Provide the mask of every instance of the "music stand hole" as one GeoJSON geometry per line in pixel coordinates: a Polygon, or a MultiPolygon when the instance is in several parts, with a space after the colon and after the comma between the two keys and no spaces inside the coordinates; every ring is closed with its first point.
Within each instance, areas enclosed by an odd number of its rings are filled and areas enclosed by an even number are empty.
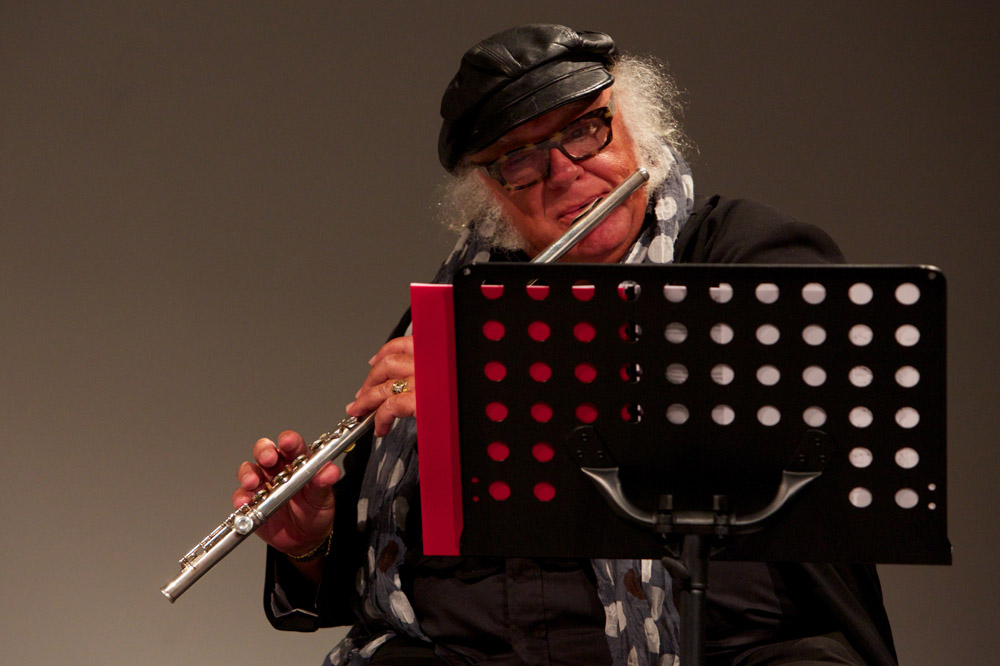
{"type": "Polygon", "coordinates": [[[489,493],[493,499],[500,501],[504,501],[510,498],[511,494],[510,486],[506,482],[500,481],[494,481],[489,486],[489,493]]]}
{"type": "Polygon", "coordinates": [[[769,405],[765,405],[758,410],[757,416],[758,420],[762,425],[770,427],[775,425],[780,422],[781,416],[780,411],[775,406],[769,405]]]}
{"type": "Polygon", "coordinates": [[[848,336],[850,342],[856,346],[866,346],[871,343],[873,336],[873,331],[869,326],[862,324],[858,324],[853,326],[849,329],[848,336]]]}
{"type": "Polygon", "coordinates": [[[494,422],[501,422],[506,419],[508,412],[506,405],[500,402],[493,401],[486,405],[486,414],[489,419],[494,422]]]}
{"type": "Polygon", "coordinates": [[[860,388],[868,387],[873,382],[873,373],[871,369],[866,366],[855,366],[849,371],[848,376],[850,383],[854,386],[860,388]]]}
{"type": "Polygon", "coordinates": [[[637,300],[641,294],[641,285],[632,280],[626,280],[619,283],[617,290],[620,299],[627,302],[633,302],[637,300]]]}
{"type": "Polygon", "coordinates": [[[689,418],[689,411],[687,407],[681,404],[672,404],[668,406],[666,413],[666,417],[669,422],[676,425],[684,424],[689,418]]]}
{"type": "Polygon", "coordinates": [[[848,453],[848,459],[852,466],[859,469],[869,467],[873,460],[873,454],[871,450],[865,447],[855,447],[848,453]]]}
{"type": "Polygon", "coordinates": [[[849,493],[848,498],[851,504],[857,508],[866,508],[872,504],[873,498],[871,491],[866,488],[860,487],[855,487],[849,493]]]}
{"type": "Polygon", "coordinates": [[[758,382],[765,386],[772,386],[776,384],[780,381],[780,372],[777,367],[770,365],[765,365],[758,368],[756,375],[758,382]]]}
{"type": "Polygon", "coordinates": [[[534,381],[543,383],[548,381],[552,375],[552,369],[547,363],[541,362],[534,362],[529,367],[529,375],[534,381]]]}
{"type": "Polygon", "coordinates": [[[530,411],[531,416],[536,422],[543,423],[550,421],[553,415],[553,410],[551,406],[543,402],[532,404],[530,411]]]}
{"type": "Polygon", "coordinates": [[[543,342],[549,338],[551,333],[551,329],[549,325],[542,321],[537,320],[530,323],[527,330],[530,338],[538,342],[543,342]]]}
{"type": "Polygon", "coordinates": [[[641,365],[634,362],[629,362],[621,365],[619,372],[620,378],[627,383],[638,383],[641,379],[643,372],[641,365]]]}
{"type": "Polygon", "coordinates": [[[532,300],[539,301],[545,300],[549,294],[549,285],[534,283],[526,286],[526,291],[528,295],[532,300]]]}
{"type": "Polygon", "coordinates": [[[812,324],[804,328],[802,334],[803,339],[809,346],[818,346],[823,344],[826,339],[826,331],[821,325],[812,324]]]}
{"type": "Polygon", "coordinates": [[[672,303],[680,303],[686,298],[687,292],[687,287],[684,285],[673,285],[669,284],[663,286],[663,293],[666,300],[672,303]]]}
{"type": "Polygon", "coordinates": [[[574,375],[580,382],[587,383],[592,383],[595,379],[597,375],[597,370],[595,366],[589,363],[581,363],[574,367],[574,375]]]}
{"type": "Polygon", "coordinates": [[[895,337],[896,341],[902,346],[907,347],[911,347],[917,344],[920,339],[920,331],[913,325],[906,324],[901,326],[896,330],[895,337]]]}
{"type": "Polygon", "coordinates": [[[683,384],[688,378],[689,374],[688,369],[683,364],[677,363],[672,363],[666,367],[665,377],[669,383],[677,385],[683,384]]]}
{"type": "Polygon", "coordinates": [[[688,333],[687,327],[683,324],[678,322],[672,322],[667,325],[664,334],[666,340],[671,343],[675,344],[679,344],[683,342],[687,339],[688,333]]]}
{"type": "Polygon", "coordinates": [[[504,442],[492,442],[487,447],[487,455],[493,460],[497,462],[501,462],[507,459],[510,454],[510,449],[504,442]]]}
{"type": "Polygon", "coordinates": [[[911,366],[903,366],[896,371],[895,375],[895,379],[898,385],[905,388],[911,388],[917,385],[920,380],[920,374],[918,370],[911,366]]]}
{"type": "Polygon", "coordinates": [[[914,305],[920,298],[920,289],[914,283],[903,283],[898,286],[895,291],[895,297],[898,302],[903,305],[914,305]]]}
{"type": "Polygon", "coordinates": [[[809,426],[815,428],[821,427],[826,423],[827,417],[825,410],[817,406],[810,406],[803,411],[803,421],[809,426]]]}
{"type": "Polygon", "coordinates": [[[500,284],[491,284],[483,283],[480,287],[480,291],[484,297],[490,300],[495,300],[500,298],[504,292],[504,285],[500,284]]]}
{"type": "Polygon", "coordinates": [[[540,482],[534,486],[533,493],[538,500],[544,502],[549,502],[555,497],[556,491],[554,486],[547,482],[540,482]]]}
{"type": "Polygon", "coordinates": [[[916,409],[907,406],[899,409],[895,415],[896,424],[905,429],[911,429],[917,426],[920,420],[920,414],[916,409]]]}
{"type": "Polygon", "coordinates": [[[642,334],[642,328],[637,322],[624,322],[619,329],[619,336],[623,341],[632,343],[638,341],[642,334]]]}
{"type": "Polygon", "coordinates": [[[848,295],[851,302],[857,305],[865,305],[871,302],[874,294],[873,290],[870,285],[863,283],[857,283],[848,288],[848,295]]]}
{"type": "Polygon", "coordinates": [[[811,365],[804,369],[802,374],[803,380],[806,384],[812,387],[817,387],[822,385],[826,382],[827,374],[823,368],[815,365],[811,365]]]}
{"type": "Polygon", "coordinates": [[[589,424],[595,422],[598,416],[598,412],[595,405],[589,403],[585,403],[578,406],[575,410],[576,418],[581,422],[589,424]]]}
{"type": "Polygon", "coordinates": [[[732,424],[735,419],[735,413],[732,407],[724,404],[714,406],[711,413],[713,421],[718,425],[725,426],[732,424]]]}
{"type": "Polygon", "coordinates": [[[484,373],[486,377],[492,381],[497,382],[501,381],[505,378],[507,371],[505,366],[501,363],[497,361],[489,361],[484,367],[484,373]]]}
{"type": "Polygon", "coordinates": [[[725,364],[718,364],[711,369],[710,374],[713,381],[719,385],[728,385],[733,381],[735,374],[733,368],[725,364]]]}
{"type": "Polygon", "coordinates": [[[579,283],[571,286],[571,293],[575,299],[581,302],[587,302],[593,299],[596,292],[596,287],[590,283],[579,283]]]}
{"type": "Polygon", "coordinates": [[[907,509],[913,509],[919,502],[919,496],[913,489],[907,488],[902,488],[895,493],[895,502],[900,508],[907,509]]]}
{"type": "Polygon", "coordinates": [[[710,329],[710,336],[712,340],[718,344],[723,345],[730,343],[733,340],[734,334],[732,327],[725,323],[717,323],[710,329]]]}
{"type": "Polygon", "coordinates": [[[554,449],[548,442],[538,442],[532,448],[532,455],[537,461],[543,463],[551,461],[554,457],[555,454],[554,449]]]}
{"type": "Polygon", "coordinates": [[[641,405],[635,403],[631,403],[623,406],[620,412],[621,417],[624,422],[631,424],[638,424],[642,419],[643,413],[643,409],[641,405]]]}
{"type": "Polygon", "coordinates": [[[814,305],[822,303],[825,299],[826,295],[826,289],[822,284],[813,282],[803,286],[801,294],[803,299],[806,303],[814,305]]]}
{"type": "Polygon", "coordinates": [[[573,330],[574,336],[579,342],[589,343],[596,337],[596,328],[588,322],[580,322],[575,324],[573,330]]]}
{"type": "Polygon", "coordinates": [[[728,283],[720,283],[720,284],[709,289],[710,299],[718,303],[727,303],[732,299],[734,291],[732,285],[728,283]]]}
{"type": "MultiPolygon", "coordinates": [[[[919,464],[920,457],[918,452],[914,449],[910,447],[903,447],[896,452],[894,458],[895,461],[898,466],[903,469],[911,469],[915,467],[919,464]]],[[[934,490],[933,486],[928,489],[934,490]]]]}
{"type": "Polygon", "coordinates": [[[778,328],[771,324],[762,324],[756,331],[756,338],[761,344],[768,345],[774,345],[780,338],[780,332],[778,328]]]}
{"type": "Polygon", "coordinates": [[[852,425],[857,428],[867,428],[873,423],[873,415],[870,409],[862,406],[858,406],[849,411],[849,420],[852,425]]]}
{"type": "Polygon", "coordinates": [[[764,304],[773,304],[778,300],[780,293],[778,285],[771,283],[760,283],[755,289],[755,295],[758,301],[764,304]]]}
{"type": "Polygon", "coordinates": [[[488,339],[492,341],[499,341],[505,336],[505,327],[501,322],[494,320],[490,320],[485,323],[482,328],[483,335],[488,339]]]}

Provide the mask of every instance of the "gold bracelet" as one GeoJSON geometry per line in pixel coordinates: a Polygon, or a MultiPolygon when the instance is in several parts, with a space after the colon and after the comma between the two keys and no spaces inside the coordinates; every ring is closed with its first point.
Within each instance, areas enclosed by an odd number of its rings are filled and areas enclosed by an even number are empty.
{"type": "Polygon", "coordinates": [[[325,557],[330,553],[332,542],[332,533],[313,549],[302,555],[295,556],[297,555],[286,554],[291,560],[299,562],[307,562],[316,559],[321,555],[325,557]]]}

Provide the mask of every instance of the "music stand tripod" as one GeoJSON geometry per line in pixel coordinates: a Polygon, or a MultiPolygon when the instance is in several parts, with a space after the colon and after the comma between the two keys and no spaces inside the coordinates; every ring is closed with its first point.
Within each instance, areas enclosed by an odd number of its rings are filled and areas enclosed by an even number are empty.
{"type": "MultiPolygon", "coordinates": [[[[686,664],[702,664],[708,558],[740,561],[950,563],[945,500],[944,277],[928,267],[784,266],[583,266],[522,264],[482,265],[463,268],[454,281],[454,413],[430,420],[421,405],[419,422],[451,423],[459,442],[419,434],[426,553],[524,557],[659,558],[683,583],[681,652],[686,664]]],[[[430,343],[415,338],[421,390],[432,394],[418,363],[430,343]]],[[[415,306],[414,333],[421,331],[415,306]]]]}

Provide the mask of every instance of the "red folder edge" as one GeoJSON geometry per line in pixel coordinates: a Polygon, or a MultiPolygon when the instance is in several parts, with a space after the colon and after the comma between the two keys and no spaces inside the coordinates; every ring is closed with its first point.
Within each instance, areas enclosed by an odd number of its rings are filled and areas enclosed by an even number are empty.
{"type": "Polygon", "coordinates": [[[462,524],[462,510],[458,437],[458,409],[455,349],[454,311],[451,285],[425,284],[411,284],[410,288],[415,370],[419,471],[424,553],[428,555],[458,556],[462,524]]]}

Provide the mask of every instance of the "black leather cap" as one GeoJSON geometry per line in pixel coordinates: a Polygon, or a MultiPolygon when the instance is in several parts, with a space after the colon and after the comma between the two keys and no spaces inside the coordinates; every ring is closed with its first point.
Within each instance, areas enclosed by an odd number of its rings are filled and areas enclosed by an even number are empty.
{"type": "Polygon", "coordinates": [[[520,26],[501,32],[478,43],[464,55],[458,72],[448,86],[442,99],[441,114],[444,119],[438,145],[440,161],[448,171],[453,171],[463,156],[483,149],[517,126],[563,105],[596,93],[612,84],[613,78],[608,69],[617,53],[611,37],[601,32],[579,32],[565,26],[545,24],[533,24],[520,26]]]}

